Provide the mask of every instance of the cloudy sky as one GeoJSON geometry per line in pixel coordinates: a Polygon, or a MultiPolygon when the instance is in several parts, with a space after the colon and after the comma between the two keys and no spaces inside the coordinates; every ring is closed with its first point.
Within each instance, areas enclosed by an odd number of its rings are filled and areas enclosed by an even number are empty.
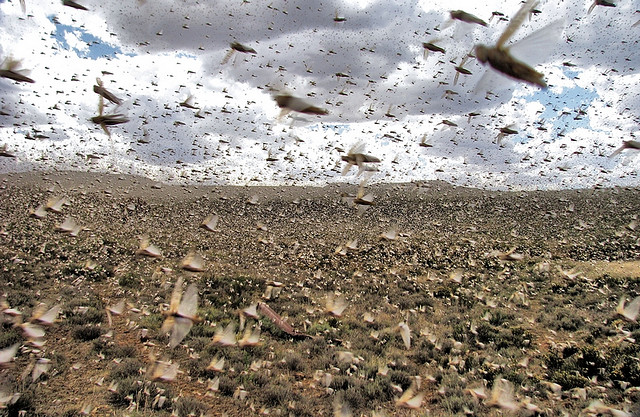
{"type": "Polygon", "coordinates": [[[545,75],[547,90],[501,77],[468,55],[476,44],[494,45],[522,4],[517,0],[457,1],[258,1],[131,0],[111,1],[78,0],[88,11],[64,6],[61,2],[26,0],[26,14],[17,0],[0,0],[0,59],[18,59],[35,84],[0,78],[0,141],[15,158],[0,157],[0,172],[64,169],[137,174],[163,181],[222,184],[323,184],[336,181],[359,182],[355,168],[343,176],[341,157],[357,144],[381,160],[370,180],[402,182],[441,179],[457,184],[499,189],[538,189],[638,185],[639,152],[629,149],[612,158],[608,157],[638,130],[640,102],[640,23],[640,0],[620,0],[615,7],[598,6],[589,14],[590,1],[541,1],[508,42],[513,54],[545,75]],[[105,104],[104,114],[124,114],[130,121],[110,128],[110,137],[90,119],[98,114],[98,95],[92,91],[98,76],[122,105],[105,104]],[[282,117],[273,95],[283,91],[328,111],[327,115],[290,114],[282,117]],[[487,27],[449,19],[453,5],[488,22],[487,27]],[[256,54],[235,52],[223,63],[233,41],[254,49],[256,54]],[[446,52],[424,54],[423,41],[436,44],[446,52]],[[454,83],[455,67],[463,62],[469,72],[454,83]],[[508,126],[518,132],[498,139],[499,129],[508,126]],[[179,105],[189,97],[196,110],[179,105]]]}

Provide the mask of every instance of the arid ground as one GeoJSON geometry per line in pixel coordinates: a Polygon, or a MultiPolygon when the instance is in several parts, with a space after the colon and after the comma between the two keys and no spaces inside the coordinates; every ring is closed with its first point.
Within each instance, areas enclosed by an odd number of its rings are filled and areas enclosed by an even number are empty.
{"type": "Polygon", "coordinates": [[[533,192],[494,192],[453,187],[445,183],[370,185],[374,205],[354,207],[355,184],[320,187],[218,187],[166,185],[135,177],[68,172],[0,175],[0,295],[2,300],[0,350],[18,345],[14,359],[0,364],[0,415],[55,416],[200,416],[290,415],[294,416],[453,415],[632,415],[640,398],[640,328],[636,322],[615,312],[623,298],[626,306],[640,294],[640,194],[636,188],[533,192]],[[178,278],[197,287],[199,296],[196,322],[177,348],[168,348],[169,336],[160,331],[178,278]],[[289,334],[258,310],[257,320],[241,312],[259,301],[270,307],[300,335],[289,334]],[[231,324],[237,334],[229,347],[213,342],[217,331],[231,324]],[[181,267],[188,254],[201,255],[203,272],[189,272],[181,267]],[[61,309],[52,324],[38,324],[38,314],[57,305],[61,309]],[[138,253],[142,236],[161,251],[161,258],[138,253]],[[241,322],[248,331],[260,334],[258,344],[234,345],[243,338],[241,322]],[[212,214],[220,216],[214,232],[198,226],[212,214]],[[55,230],[69,217],[78,225],[71,233],[55,230]],[[45,330],[43,338],[28,336],[34,326],[45,330]],[[124,310],[114,307],[124,300],[124,310]]]}

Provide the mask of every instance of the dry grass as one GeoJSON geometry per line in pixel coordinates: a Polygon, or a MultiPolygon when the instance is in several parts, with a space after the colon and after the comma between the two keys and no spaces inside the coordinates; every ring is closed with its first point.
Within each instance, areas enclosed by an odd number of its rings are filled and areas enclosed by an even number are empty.
{"type": "Polygon", "coordinates": [[[536,405],[545,415],[580,414],[595,398],[614,408],[630,410],[638,400],[640,381],[638,326],[615,315],[619,298],[640,296],[638,258],[640,247],[638,232],[627,227],[635,217],[637,190],[613,190],[517,193],[494,193],[449,187],[445,184],[378,186],[376,204],[360,216],[340,199],[341,188],[187,188],[164,186],[158,191],[140,179],[68,174],[49,175],[32,174],[5,178],[1,211],[6,214],[0,242],[0,282],[8,305],[21,311],[26,321],[39,303],[62,304],[62,315],[46,332],[43,348],[33,349],[7,315],[3,315],[0,349],[22,343],[14,362],[0,372],[0,392],[21,392],[20,400],[0,412],[12,416],[25,409],[28,415],[53,416],[78,415],[85,404],[93,406],[91,415],[216,415],[244,416],[263,412],[302,415],[331,415],[336,397],[358,415],[371,415],[371,410],[386,410],[389,415],[465,415],[497,415],[502,412],[470,394],[469,389],[484,386],[488,393],[498,377],[511,381],[520,415],[528,403],[536,405]],[[261,326],[261,345],[249,347],[218,346],[211,342],[217,326],[239,321],[238,311],[256,301],[264,301],[298,331],[314,338],[292,337],[264,317],[247,320],[247,326],[261,326]],[[196,323],[179,347],[168,349],[168,336],[159,333],[175,282],[179,276],[199,287],[201,323],[196,323]],[[61,214],[50,213],[42,220],[27,214],[53,194],[65,194],[71,203],[61,214]],[[396,401],[418,378],[424,398],[419,411],[396,407],[396,401]],[[155,359],[180,365],[174,381],[151,380],[155,359]],[[55,232],[53,226],[68,214],[87,227],[75,238],[55,232]],[[204,256],[204,273],[181,272],[179,263],[190,250],[204,256]],[[135,256],[141,234],[162,250],[162,260],[135,256]],[[325,313],[328,294],[343,295],[348,307],[338,318],[325,313]],[[105,308],[126,298],[129,310],[108,324],[105,308]],[[40,358],[50,359],[51,367],[35,383],[28,368],[40,358]],[[208,232],[197,226],[211,212],[220,215],[219,232],[208,232]],[[397,327],[403,321],[411,328],[411,344],[407,350],[397,327]],[[377,236],[394,226],[401,235],[397,241],[381,241],[377,236]],[[357,237],[359,248],[339,255],[335,248],[357,237]],[[276,298],[262,299],[265,289],[276,281],[282,290],[276,298]],[[213,358],[225,358],[222,373],[206,369],[213,358]],[[501,260],[498,255],[512,249],[523,258],[516,261],[501,260]],[[452,271],[463,271],[459,283],[450,278],[452,271]],[[372,323],[363,321],[364,312],[372,313],[372,323]],[[246,203],[256,193],[258,205],[246,203]],[[216,391],[207,389],[218,378],[216,391]]]}

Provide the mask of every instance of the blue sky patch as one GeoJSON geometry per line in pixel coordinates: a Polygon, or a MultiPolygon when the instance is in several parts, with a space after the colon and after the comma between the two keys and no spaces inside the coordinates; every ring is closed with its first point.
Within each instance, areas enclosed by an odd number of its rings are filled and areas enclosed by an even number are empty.
{"type": "MultiPolygon", "coordinates": [[[[73,50],[79,57],[86,58],[95,59],[107,57],[114,57],[118,54],[122,54],[122,50],[119,48],[103,42],[101,39],[87,32],[85,29],[68,25],[61,24],[56,21],[54,16],[49,16],[49,20],[56,24],[56,32],[52,35],[57,41],[61,47],[67,50],[73,50]],[[70,46],[65,37],[67,33],[75,34],[80,40],[88,45],[88,50],[79,50],[70,46]]],[[[134,54],[126,54],[132,56],[134,54]]]]}
{"type": "MultiPolygon", "coordinates": [[[[595,90],[575,86],[571,88],[565,88],[560,96],[556,94],[550,89],[539,90],[527,98],[528,102],[536,101],[541,103],[545,106],[545,110],[538,116],[540,121],[544,119],[545,123],[551,123],[551,128],[556,132],[561,132],[563,129],[565,135],[576,129],[581,128],[590,129],[590,121],[587,114],[580,114],[578,110],[586,111],[593,101],[599,97],[595,90]],[[563,110],[571,113],[563,115],[561,113],[563,110]]],[[[568,73],[575,72],[571,70],[565,70],[565,76],[572,78],[568,73]]]]}

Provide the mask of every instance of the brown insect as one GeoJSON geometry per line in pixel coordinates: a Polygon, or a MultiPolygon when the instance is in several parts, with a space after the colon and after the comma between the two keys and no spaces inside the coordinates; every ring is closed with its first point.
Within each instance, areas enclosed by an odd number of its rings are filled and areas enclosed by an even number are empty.
{"type": "Polygon", "coordinates": [[[487,27],[487,23],[483,20],[472,14],[465,12],[461,10],[455,10],[450,12],[451,19],[473,24],[476,24],[487,27]]]}
{"type": "Polygon", "coordinates": [[[122,102],[120,99],[106,89],[101,79],[100,78],[96,78],[96,83],[98,84],[93,86],[93,91],[98,94],[102,97],[119,106],[122,102]]]}
{"type": "Polygon", "coordinates": [[[466,55],[461,61],[459,65],[454,67],[456,73],[454,77],[454,86],[457,85],[457,84],[460,74],[467,75],[472,75],[472,72],[464,67],[464,66],[467,61],[470,55],[466,55]]]}
{"type": "Polygon", "coordinates": [[[616,7],[616,4],[610,1],[606,0],[594,0],[590,7],[589,8],[587,13],[589,14],[593,11],[596,6],[612,7],[616,7]]]}
{"type": "Polygon", "coordinates": [[[325,115],[329,113],[327,109],[322,108],[312,105],[301,99],[286,93],[280,93],[273,97],[279,107],[282,109],[280,115],[278,116],[278,120],[292,111],[306,114],[325,115]]]}
{"type": "Polygon", "coordinates": [[[182,289],[183,280],[181,276],[176,282],[171,299],[169,311],[165,313],[167,316],[160,330],[164,333],[171,331],[169,347],[173,348],[180,344],[192,327],[194,323],[202,321],[202,319],[196,315],[198,300],[198,291],[195,284],[190,284],[183,296],[182,289]]]}
{"type": "Polygon", "coordinates": [[[223,59],[221,63],[223,65],[227,63],[230,59],[236,52],[243,53],[249,53],[254,55],[257,54],[256,50],[252,48],[235,41],[230,44],[231,49],[227,53],[223,59]]]}
{"type": "Polygon", "coordinates": [[[110,136],[110,133],[107,126],[113,126],[129,122],[129,119],[123,114],[118,113],[116,114],[103,114],[104,108],[104,100],[102,94],[99,97],[98,111],[98,115],[91,118],[91,121],[96,124],[99,124],[108,136],[110,136]]]}
{"type": "Polygon", "coordinates": [[[346,155],[341,156],[342,161],[348,162],[341,174],[345,176],[352,166],[357,165],[359,168],[359,173],[360,173],[366,170],[366,163],[378,163],[382,161],[379,158],[369,155],[362,153],[364,152],[365,144],[360,142],[353,146],[346,155]]]}
{"type": "Polygon", "coordinates": [[[423,53],[423,57],[425,60],[428,56],[428,52],[435,52],[444,54],[446,53],[445,49],[433,43],[435,41],[432,41],[428,42],[424,42],[422,43],[424,51],[423,53]]]}
{"type": "Polygon", "coordinates": [[[34,83],[35,81],[22,73],[26,70],[20,70],[20,61],[9,58],[5,58],[0,69],[0,77],[7,78],[13,80],[17,82],[23,82],[34,83]]]}
{"type": "Polygon", "coordinates": [[[639,150],[640,150],[640,143],[639,141],[631,140],[626,140],[628,141],[623,141],[623,142],[622,146],[615,150],[615,151],[608,157],[611,158],[619,154],[626,149],[639,150]]]}
{"type": "Polygon", "coordinates": [[[66,6],[80,10],[88,10],[87,8],[80,4],[72,0],[62,0],[62,4],[66,6]]]}
{"type": "Polygon", "coordinates": [[[498,40],[495,46],[477,45],[475,49],[475,57],[484,64],[488,64],[497,71],[509,77],[545,88],[547,87],[542,74],[534,69],[528,64],[514,57],[513,52],[520,51],[523,55],[537,52],[548,53],[550,44],[554,43],[564,28],[564,20],[560,19],[533,33],[517,43],[509,47],[505,46],[507,41],[519,28],[536,4],[538,0],[528,0],[516,14],[498,40]]]}

